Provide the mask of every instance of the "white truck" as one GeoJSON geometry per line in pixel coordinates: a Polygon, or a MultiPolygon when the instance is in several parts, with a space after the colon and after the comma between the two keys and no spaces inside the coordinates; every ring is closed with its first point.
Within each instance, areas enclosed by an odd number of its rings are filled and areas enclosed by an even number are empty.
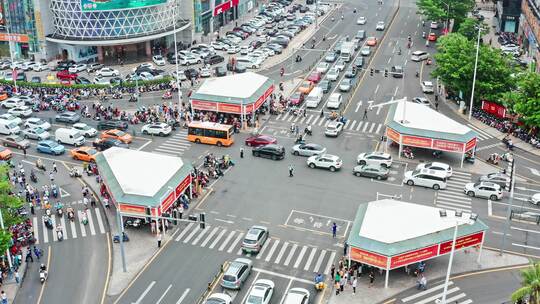
{"type": "Polygon", "coordinates": [[[355,46],[354,42],[348,41],[342,43],[340,51],[340,58],[344,60],[346,62],[350,62],[350,61],[354,55],[355,47],[355,46]]]}

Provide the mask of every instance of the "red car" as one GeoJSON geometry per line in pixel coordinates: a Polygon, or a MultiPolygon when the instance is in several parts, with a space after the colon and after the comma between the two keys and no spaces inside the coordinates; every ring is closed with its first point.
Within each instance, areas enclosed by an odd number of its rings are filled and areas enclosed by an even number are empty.
{"type": "Polygon", "coordinates": [[[304,95],[302,92],[298,91],[297,91],[289,97],[289,100],[290,104],[295,105],[301,105],[304,100],[304,95]]]}
{"type": "Polygon", "coordinates": [[[78,75],[75,73],[71,73],[67,70],[64,70],[57,72],[56,77],[61,80],[73,80],[77,79],[78,75]]]}
{"type": "Polygon", "coordinates": [[[435,33],[430,33],[428,37],[428,40],[433,42],[437,40],[437,37],[435,33]]]}
{"type": "Polygon", "coordinates": [[[245,140],[245,144],[248,146],[255,147],[262,146],[270,144],[275,144],[277,143],[277,139],[273,137],[266,135],[259,134],[259,135],[250,136],[250,137],[245,140]]]}
{"type": "Polygon", "coordinates": [[[313,72],[308,76],[307,80],[308,80],[314,83],[318,83],[321,79],[322,78],[322,74],[319,72],[313,72]]]}

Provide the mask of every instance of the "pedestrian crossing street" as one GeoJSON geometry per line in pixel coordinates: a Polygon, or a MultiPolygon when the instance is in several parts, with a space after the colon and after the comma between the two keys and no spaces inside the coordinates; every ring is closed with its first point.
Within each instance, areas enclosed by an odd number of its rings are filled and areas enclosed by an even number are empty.
{"type": "Polygon", "coordinates": [[[478,134],[477,135],[478,141],[486,140],[492,138],[494,137],[488,133],[487,132],[482,130],[478,127],[470,123],[466,125],[478,134]]]}
{"type": "Polygon", "coordinates": [[[171,134],[167,140],[159,145],[158,147],[153,150],[153,152],[158,153],[176,156],[181,156],[184,152],[190,148],[191,144],[187,139],[187,130],[182,129],[179,133],[171,134]]]}
{"type": "Polygon", "coordinates": [[[464,189],[466,183],[470,183],[472,178],[470,173],[457,171],[454,171],[452,176],[447,181],[447,188],[444,190],[439,190],[437,193],[436,205],[441,208],[453,210],[460,210],[466,212],[471,212],[472,204],[472,199],[464,193],[463,189],[464,189]]]}
{"type": "MultiPolygon", "coordinates": [[[[400,299],[401,303],[414,304],[440,303],[440,299],[442,298],[444,287],[444,282],[440,284],[430,288],[424,291],[416,293],[413,295],[400,299]]],[[[467,297],[466,293],[462,292],[459,287],[455,285],[452,281],[449,281],[448,286],[446,297],[446,303],[469,304],[473,303],[473,300],[467,297]]]]}
{"type": "MultiPolygon", "coordinates": [[[[294,123],[310,125],[315,126],[322,126],[326,127],[330,121],[324,117],[321,118],[319,114],[307,114],[306,117],[301,115],[295,116],[287,111],[286,113],[277,115],[275,119],[277,121],[295,122],[294,123]]],[[[355,131],[365,133],[369,133],[383,135],[385,130],[384,124],[360,120],[347,120],[343,129],[345,131],[355,131]]]]}
{"type": "MultiPolygon", "coordinates": [[[[337,255],[336,251],[328,249],[321,249],[311,246],[301,245],[295,242],[290,242],[272,238],[269,238],[254,259],[263,262],[277,264],[292,268],[311,272],[328,274],[337,255]]],[[[241,245],[245,233],[218,226],[214,227],[207,224],[205,229],[200,229],[199,223],[189,223],[175,239],[176,242],[206,248],[238,255],[243,255],[252,256],[242,252],[241,245]]]]}
{"type": "MultiPolygon", "coordinates": [[[[93,236],[97,234],[104,234],[106,231],[102,215],[99,208],[89,208],[87,212],[88,223],[85,225],[81,222],[82,216],[82,210],[75,210],[76,215],[74,221],[68,220],[66,212],[61,218],[54,214],[51,217],[53,227],[62,226],[64,235],[64,241],[71,239],[82,238],[89,236],[93,236]]],[[[32,216],[33,232],[36,239],[36,244],[42,244],[59,241],[58,240],[56,232],[56,228],[50,229],[47,228],[43,220],[43,216],[32,216]]]]}

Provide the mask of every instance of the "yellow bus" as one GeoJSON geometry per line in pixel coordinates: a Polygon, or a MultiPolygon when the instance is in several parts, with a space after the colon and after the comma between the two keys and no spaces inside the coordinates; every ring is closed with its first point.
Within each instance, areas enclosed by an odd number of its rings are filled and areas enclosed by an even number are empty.
{"type": "Polygon", "coordinates": [[[192,142],[199,143],[210,144],[220,146],[229,146],[234,143],[233,134],[234,130],[232,125],[228,125],[210,122],[194,121],[188,124],[188,134],[187,139],[192,142]]]}

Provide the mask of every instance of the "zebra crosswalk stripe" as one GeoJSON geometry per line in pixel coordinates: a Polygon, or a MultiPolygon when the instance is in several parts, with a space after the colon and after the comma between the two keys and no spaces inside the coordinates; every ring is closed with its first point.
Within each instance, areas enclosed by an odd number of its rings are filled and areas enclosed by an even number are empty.
{"type": "Polygon", "coordinates": [[[297,244],[293,244],[293,245],[290,252],[289,253],[289,254],[286,259],[284,263],[285,266],[288,266],[292,258],[292,257],[298,246],[297,244]]]}
{"type": "Polygon", "coordinates": [[[270,248],[270,244],[272,240],[270,239],[268,239],[263,245],[263,246],[260,250],[256,258],[257,259],[261,259],[264,253],[269,246],[270,248]]]}
{"type": "Polygon", "coordinates": [[[213,249],[221,238],[222,238],[225,233],[226,233],[227,229],[225,229],[220,232],[220,233],[216,238],[211,244],[209,247],[209,249],[213,249]]]}
{"type": "Polygon", "coordinates": [[[307,246],[303,246],[300,252],[298,257],[295,262],[293,266],[294,268],[298,268],[298,267],[302,260],[308,248],[307,246]]]}
{"type": "Polygon", "coordinates": [[[307,120],[306,123],[307,124],[309,124],[311,120],[314,116],[315,115],[310,115],[307,120]]]}
{"type": "Polygon", "coordinates": [[[103,234],[105,233],[105,229],[99,208],[96,207],[94,210],[95,210],[95,214],[97,219],[99,229],[101,234],[103,234]]]}
{"type": "MultiPolygon", "coordinates": [[[[440,284],[440,285],[435,286],[424,291],[417,293],[414,294],[408,297],[401,299],[402,302],[406,303],[412,300],[414,300],[438,290],[444,288],[444,284],[440,284]]],[[[453,281],[449,281],[448,284],[448,286],[453,285],[453,281]]]]}
{"type": "Polygon", "coordinates": [[[240,233],[231,245],[227,251],[229,253],[231,253],[240,240],[243,238],[244,234],[245,233],[240,233]]]}
{"type": "Polygon", "coordinates": [[[334,251],[332,251],[329,259],[325,268],[324,274],[329,274],[331,267],[334,262],[335,256],[336,256],[336,252],[334,251]]]}
{"type": "MultiPolygon", "coordinates": [[[[431,303],[437,299],[441,297],[442,297],[442,292],[441,294],[437,294],[428,298],[424,299],[420,300],[422,301],[415,302],[415,304],[422,304],[431,303]]],[[[459,287],[454,287],[454,288],[447,290],[447,294],[451,294],[452,293],[460,290],[459,287]]]]}
{"type": "Polygon", "coordinates": [[[352,120],[351,126],[350,124],[349,130],[353,130],[354,127],[356,123],[356,120],[354,120],[353,122],[352,120]]]}
{"type": "Polygon", "coordinates": [[[55,216],[51,216],[50,218],[51,218],[53,229],[53,241],[58,241],[57,236],[57,234],[55,230],[56,224],[57,226],[55,216]]]}
{"type": "Polygon", "coordinates": [[[280,240],[276,240],[273,245],[265,259],[266,262],[269,262],[274,252],[278,246],[280,242],[280,240]]]}
{"type": "Polygon", "coordinates": [[[319,118],[318,116],[312,116],[315,117],[315,118],[312,123],[314,126],[316,124],[319,118]]]}
{"type": "Polygon", "coordinates": [[[60,219],[60,225],[62,228],[63,239],[65,240],[68,239],[67,231],[65,221],[65,217],[62,216],[60,219]]]}
{"type": "Polygon", "coordinates": [[[318,124],[318,126],[320,126],[324,123],[325,119],[323,118],[322,120],[321,118],[318,124]]]}
{"type": "Polygon", "coordinates": [[[352,120],[347,120],[343,128],[346,129],[350,123],[351,121],[352,120]]]}
{"type": "Polygon", "coordinates": [[[276,264],[279,264],[283,255],[287,248],[289,244],[288,242],[284,242],[284,243],[276,258],[277,259],[273,262],[276,264]]]}
{"type": "Polygon", "coordinates": [[[215,227],[207,237],[201,244],[200,246],[203,247],[207,246],[206,245],[211,239],[214,235],[219,229],[219,227],[215,227]]]}
{"type": "Polygon", "coordinates": [[[198,226],[196,226],[195,229],[193,229],[189,235],[183,240],[183,243],[188,243],[193,237],[200,229],[200,227],[198,226]]]}
{"type": "Polygon", "coordinates": [[[96,234],[94,225],[93,220],[93,219],[90,212],[87,212],[87,214],[88,222],[91,234],[91,235],[95,235],[96,234]]]}
{"type": "Polygon", "coordinates": [[[369,131],[369,133],[372,133],[376,125],[375,123],[372,123],[372,125],[369,131]]]}
{"type": "Polygon", "coordinates": [[[295,117],[292,115],[288,117],[290,118],[287,119],[288,122],[292,122],[290,121],[295,117]]]}
{"type": "Polygon", "coordinates": [[[361,120],[358,124],[357,129],[356,127],[356,131],[359,131],[364,122],[362,121],[361,120]]]}
{"type": "Polygon", "coordinates": [[[310,268],[309,267],[311,264],[317,250],[317,248],[315,247],[313,247],[309,255],[305,265],[304,268],[305,272],[306,271],[310,268]]]}
{"type": "Polygon", "coordinates": [[[211,226],[209,225],[207,225],[205,229],[202,229],[202,230],[199,234],[191,244],[192,245],[196,245],[200,240],[206,233],[206,232],[210,231],[211,226]]]}
{"type": "Polygon", "coordinates": [[[366,122],[362,130],[363,133],[365,133],[369,125],[369,122],[366,122]]]}
{"type": "Polygon", "coordinates": [[[33,217],[32,219],[33,229],[34,236],[36,240],[36,244],[39,244],[39,235],[38,222],[37,217],[33,217]]]}
{"type": "Polygon", "coordinates": [[[178,242],[189,230],[194,224],[195,223],[189,223],[184,229],[178,236],[178,237],[174,240],[178,242]]]}
{"type": "Polygon", "coordinates": [[[377,133],[377,135],[380,131],[383,125],[381,124],[379,124],[375,133],[377,133]]]}
{"type": "Polygon", "coordinates": [[[236,233],[236,231],[232,230],[224,241],[218,249],[218,251],[223,251],[225,247],[230,241],[236,233]]]}
{"type": "Polygon", "coordinates": [[[318,273],[319,271],[319,269],[323,261],[327,251],[326,250],[322,250],[316,263],[313,269],[313,272],[318,273]]]}
{"type": "Polygon", "coordinates": [[[75,222],[70,220],[70,225],[72,233],[72,238],[77,238],[77,234],[75,222]]]}

